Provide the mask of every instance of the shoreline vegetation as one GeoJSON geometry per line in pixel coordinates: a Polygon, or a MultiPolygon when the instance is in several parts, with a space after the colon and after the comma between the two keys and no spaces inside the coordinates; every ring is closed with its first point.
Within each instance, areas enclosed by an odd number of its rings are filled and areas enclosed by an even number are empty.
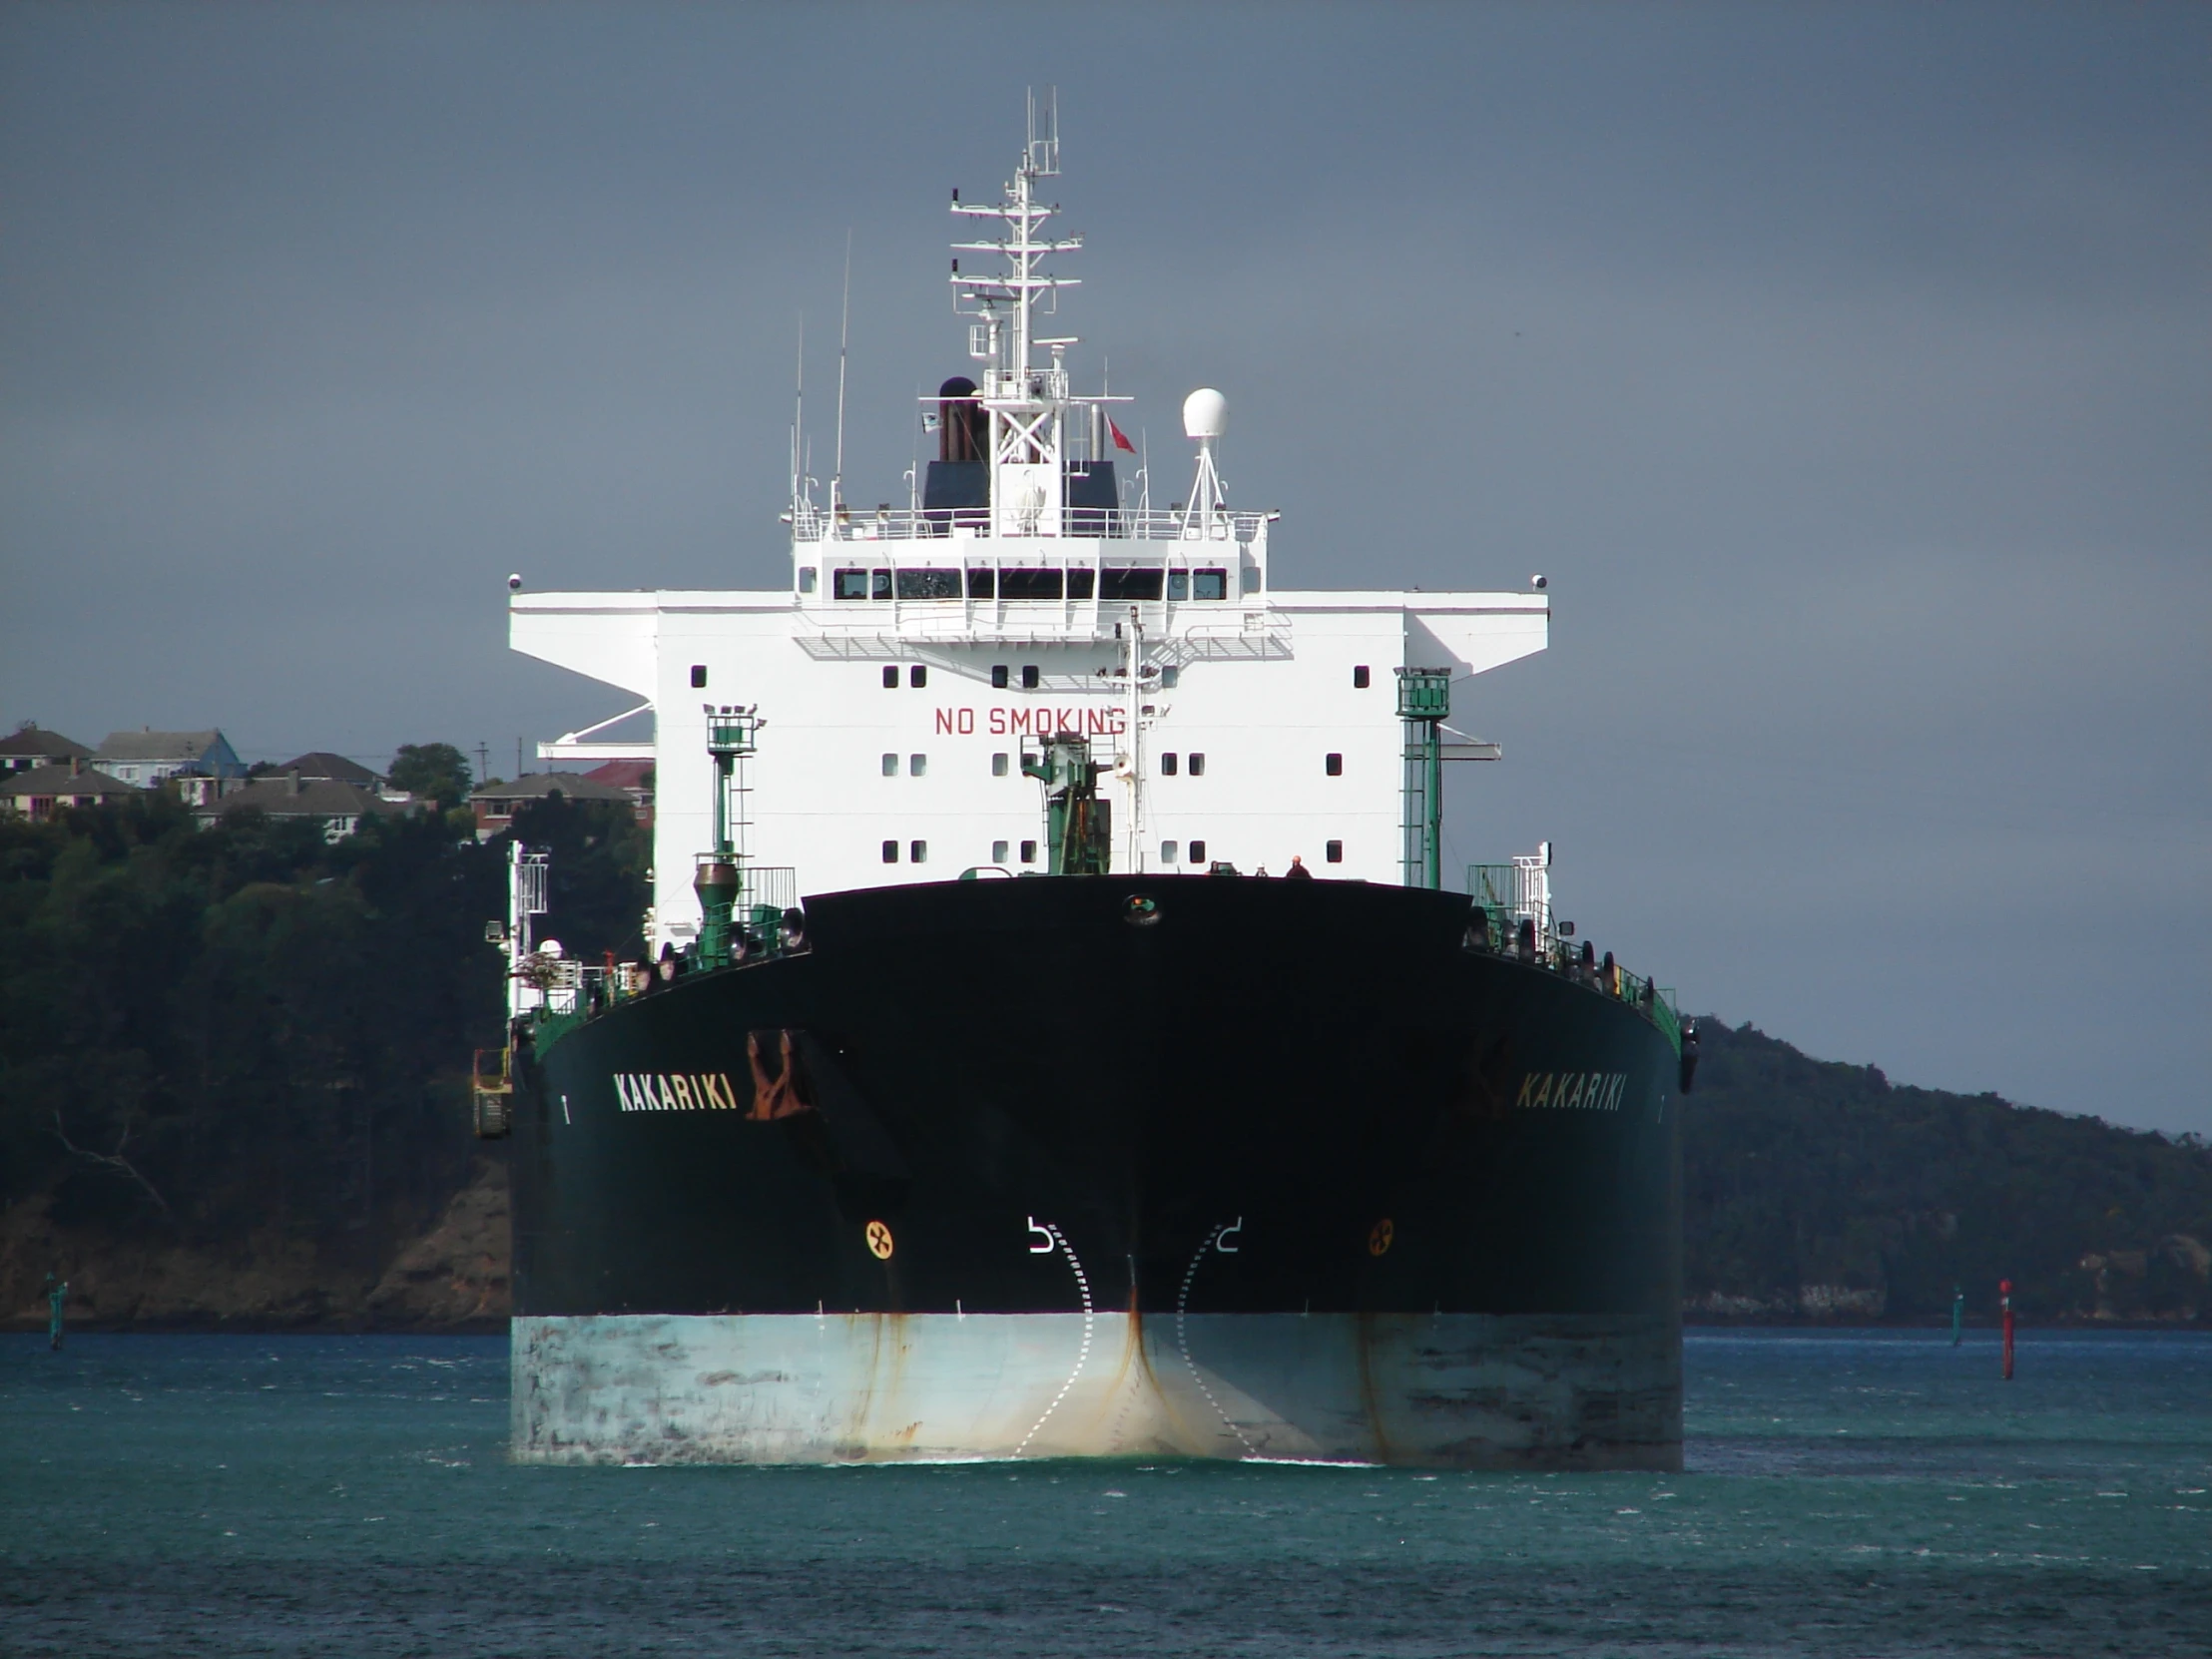
{"type": "MultiPolygon", "coordinates": [[[[375,821],[331,843],[312,826],[242,813],[202,830],[170,795],[0,823],[0,1329],[44,1330],[46,1274],[66,1276],[73,1330],[498,1332],[507,1316],[508,1222],[504,1148],[470,1139],[466,1075],[472,1050],[499,1041],[502,957],[482,936],[502,907],[508,837],[555,850],[548,934],[585,959],[636,956],[650,842],[621,805],[556,798],[523,809],[509,831],[480,842],[463,811],[375,821]]],[[[1704,1016],[1697,1090],[1684,1101],[1685,1321],[1702,1326],[1947,1327],[1955,1288],[1971,1327],[1993,1322],[1997,1280],[2009,1278],[2025,1325],[2212,1329],[2212,1151],[2199,1136],[2164,1136],[2004,1101],[1892,1084],[1879,1069],[1815,1060],[1766,1033],[1704,1016]]]]}

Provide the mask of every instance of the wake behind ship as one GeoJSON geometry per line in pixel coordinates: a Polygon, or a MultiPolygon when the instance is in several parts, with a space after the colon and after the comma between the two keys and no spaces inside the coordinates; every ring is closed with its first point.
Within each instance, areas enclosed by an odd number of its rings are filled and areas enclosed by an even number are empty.
{"type": "Polygon", "coordinates": [[[1162,511],[1115,471],[1130,446],[1107,397],[1072,390],[1068,338],[1037,333],[1061,286],[1034,184],[1058,172],[1050,111],[997,204],[953,207],[997,234],[955,246],[1004,269],[951,277],[980,377],[953,376],[922,411],[939,449],[902,508],[815,502],[795,423],[790,588],[772,593],[517,594],[515,647],[635,693],[655,730],[644,744],[571,733],[548,759],[651,758],[657,769],[656,887],[645,963],[581,965],[530,934],[543,905],[543,856],[512,852],[512,1039],[501,1078],[481,1083],[479,1127],[515,1136],[514,1452],[537,1461],[818,1461],[1169,1454],[1551,1467],[1680,1467],[1678,1110],[1694,1061],[1665,995],[1553,919],[1548,848],[1441,885],[1441,768],[1497,753],[1447,726],[1455,686],[1545,645],[1543,593],[1280,592],[1268,582],[1269,514],[1232,510],[1216,459],[1227,403],[1207,390],[1184,405],[1198,457],[1188,495],[1162,511]]]}

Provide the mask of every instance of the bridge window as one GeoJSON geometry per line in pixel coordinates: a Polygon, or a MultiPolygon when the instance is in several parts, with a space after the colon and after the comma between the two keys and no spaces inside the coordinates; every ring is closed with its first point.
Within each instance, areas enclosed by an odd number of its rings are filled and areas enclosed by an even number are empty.
{"type": "Polygon", "coordinates": [[[1160,759],[1160,768],[1163,776],[1172,777],[1177,775],[1179,762],[1178,757],[1174,752],[1163,753],[1160,759]]]}
{"type": "Polygon", "coordinates": [[[1170,601],[1183,601],[1191,598],[1191,572],[1187,569],[1175,569],[1168,572],[1167,596],[1170,601]]]}
{"type": "Polygon", "coordinates": [[[1067,597],[1072,600],[1088,600],[1093,597],[1097,574],[1094,569],[1070,569],[1067,573],[1067,597]]]}
{"type": "Polygon", "coordinates": [[[1155,601],[1161,598],[1164,572],[1158,567],[1142,567],[1126,568],[1109,567],[1100,572],[1100,598],[1110,601],[1155,601]]]}
{"type": "Polygon", "coordinates": [[[1203,839],[1193,839],[1188,843],[1187,860],[1191,865],[1204,865],[1207,857],[1207,842],[1203,839]]]}
{"type": "Polygon", "coordinates": [[[898,758],[896,754],[885,753],[881,757],[881,776],[888,778],[898,776],[898,758]]]}
{"type": "Polygon", "coordinates": [[[908,671],[908,685],[914,689],[921,689],[926,686],[927,678],[927,668],[922,665],[911,665],[908,671]]]}
{"type": "Polygon", "coordinates": [[[1199,569],[1194,572],[1194,597],[1200,601],[1225,600],[1228,596],[1228,585],[1226,568],[1199,569]]]}
{"type": "Polygon", "coordinates": [[[871,574],[870,594],[872,599],[886,601],[892,598],[892,573],[890,569],[874,569],[871,574]]]}
{"type": "Polygon", "coordinates": [[[1343,776],[1343,757],[1341,753],[1331,753],[1325,756],[1325,772],[1327,776],[1334,777],[1343,776]]]}
{"type": "Polygon", "coordinates": [[[1344,842],[1336,838],[1326,841],[1325,848],[1326,861],[1332,863],[1341,863],[1343,859],[1344,842]]]}
{"type": "Polygon", "coordinates": [[[923,568],[919,569],[901,569],[896,572],[896,594],[902,600],[959,599],[962,591],[962,571],[955,569],[923,568]]]}
{"type": "Polygon", "coordinates": [[[971,599],[993,599],[996,585],[994,571],[986,568],[968,569],[966,574],[967,596],[971,599]]]}
{"type": "Polygon", "coordinates": [[[816,591],[818,574],[817,567],[807,566],[799,570],[799,584],[798,591],[802,594],[811,594],[816,591]]]}
{"type": "Polygon", "coordinates": [[[895,839],[886,839],[881,842],[881,861],[886,864],[895,864],[898,860],[898,844],[895,839]]]}
{"type": "Polygon", "coordinates": [[[1030,569],[1016,568],[1000,571],[1000,597],[1006,600],[1058,600],[1063,596],[1064,572],[1058,569],[1030,569]]]}
{"type": "Polygon", "coordinates": [[[868,592],[868,575],[864,569],[850,568],[837,568],[832,573],[832,592],[834,600],[865,600],[868,592]]]}
{"type": "Polygon", "coordinates": [[[1010,677],[1008,666],[1003,664],[992,665],[990,673],[990,683],[993,689],[1007,689],[1010,677]]]}
{"type": "Polygon", "coordinates": [[[1037,857],[1037,841],[1025,839],[1020,842],[1020,862],[1024,864],[1033,864],[1037,857]]]}

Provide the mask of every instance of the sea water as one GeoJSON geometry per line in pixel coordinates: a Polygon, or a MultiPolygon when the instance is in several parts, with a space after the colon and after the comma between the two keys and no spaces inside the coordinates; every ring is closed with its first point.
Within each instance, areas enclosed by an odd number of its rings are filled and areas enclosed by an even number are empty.
{"type": "Polygon", "coordinates": [[[2027,1333],[2009,1384],[1988,1335],[1746,1332],[1688,1337],[1686,1470],[1681,1476],[1489,1474],[1160,1461],[791,1469],[519,1467],[506,1461],[507,1355],[500,1339],[76,1336],[56,1355],[40,1336],[0,1338],[0,1654],[474,1654],[1389,1655],[1528,1654],[2212,1654],[2212,1336],[2027,1333]]]}

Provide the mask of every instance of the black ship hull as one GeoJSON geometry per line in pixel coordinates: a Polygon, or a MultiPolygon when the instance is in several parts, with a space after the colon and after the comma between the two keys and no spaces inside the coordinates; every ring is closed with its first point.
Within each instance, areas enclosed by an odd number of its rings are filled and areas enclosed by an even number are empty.
{"type": "Polygon", "coordinates": [[[822,895],[808,904],[806,950],[692,976],[598,1014],[517,1055],[515,1438],[519,1457],[556,1460],[809,1460],[1108,1453],[1355,1458],[1461,1466],[1680,1466],[1679,1187],[1674,1045],[1645,1012],[1602,988],[1470,943],[1463,896],[1353,883],[1196,877],[1072,877],[951,882],[822,895]]]}

